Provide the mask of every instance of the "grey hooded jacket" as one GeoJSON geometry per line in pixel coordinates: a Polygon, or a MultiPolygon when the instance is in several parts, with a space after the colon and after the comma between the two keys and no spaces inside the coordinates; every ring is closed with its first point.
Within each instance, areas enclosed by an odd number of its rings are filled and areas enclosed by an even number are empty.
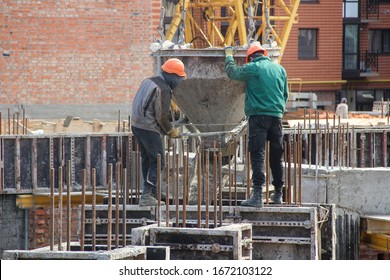
{"type": "Polygon", "coordinates": [[[154,81],[149,78],[144,80],[141,84],[134,98],[132,108],[131,125],[138,128],[156,132],[163,135],[168,133],[172,128],[172,125],[169,119],[169,115],[172,93],[172,91],[168,84],[167,85],[163,77],[160,73],[159,77],[164,81],[167,86],[168,90],[160,88],[154,81]]]}

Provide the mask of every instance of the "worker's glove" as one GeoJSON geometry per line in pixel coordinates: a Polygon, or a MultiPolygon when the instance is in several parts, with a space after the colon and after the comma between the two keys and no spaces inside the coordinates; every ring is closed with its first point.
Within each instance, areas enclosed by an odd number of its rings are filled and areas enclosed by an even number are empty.
{"type": "Polygon", "coordinates": [[[168,133],[169,137],[173,138],[177,138],[180,137],[180,132],[179,128],[172,128],[168,133]]]}
{"type": "Polygon", "coordinates": [[[225,47],[225,55],[226,57],[231,56],[233,56],[234,50],[232,46],[227,46],[229,47],[225,47]]]}

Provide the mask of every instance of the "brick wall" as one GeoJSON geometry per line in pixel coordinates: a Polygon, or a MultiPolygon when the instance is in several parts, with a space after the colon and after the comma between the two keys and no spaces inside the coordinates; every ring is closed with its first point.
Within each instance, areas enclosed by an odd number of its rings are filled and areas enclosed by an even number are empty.
{"type": "MultiPolygon", "coordinates": [[[[289,79],[300,78],[305,81],[317,81],[342,80],[342,1],[336,0],[329,0],[327,1],[321,1],[317,3],[300,3],[298,11],[299,16],[298,23],[293,25],[287,45],[282,58],[282,64],[286,69],[289,79]],[[298,32],[299,28],[318,29],[317,39],[318,45],[317,59],[309,60],[298,60],[298,32]]],[[[340,84],[320,84],[319,86],[307,85],[302,85],[302,91],[335,90],[342,88],[340,84]]]]}
{"type": "Polygon", "coordinates": [[[92,0],[68,1],[64,0],[50,1],[25,0],[23,1],[2,1],[1,7],[0,46],[0,104],[93,104],[130,102],[141,80],[153,74],[152,60],[149,55],[149,48],[159,22],[160,0],[124,0],[120,1],[92,0]]]}
{"type": "MultiPolygon", "coordinates": [[[[50,246],[52,236],[51,235],[51,212],[50,208],[38,208],[34,209],[30,209],[30,220],[29,231],[29,249],[33,249],[48,246],[50,246]]],[[[78,207],[76,206],[71,208],[71,234],[70,238],[71,242],[75,241],[76,242],[80,241],[79,236],[78,228],[79,220],[79,216],[78,207]]],[[[61,239],[64,244],[67,240],[67,213],[66,204],[64,204],[62,212],[62,235],[61,239]]],[[[59,212],[57,207],[54,214],[55,225],[54,232],[54,240],[55,246],[57,246],[59,239],[60,234],[59,230],[59,212]]]]}

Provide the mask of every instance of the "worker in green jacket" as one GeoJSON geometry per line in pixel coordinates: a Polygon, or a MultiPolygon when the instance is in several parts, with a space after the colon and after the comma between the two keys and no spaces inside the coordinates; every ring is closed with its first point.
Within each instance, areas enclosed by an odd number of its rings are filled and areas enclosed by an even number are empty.
{"type": "Polygon", "coordinates": [[[272,183],[275,189],[273,200],[274,204],[283,204],[283,193],[282,191],[284,183],[283,168],[283,145],[282,118],[285,111],[288,95],[287,75],[285,69],[280,65],[271,61],[267,55],[267,51],[259,45],[252,45],[248,50],[246,56],[246,64],[242,66],[237,66],[233,57],[233,47],[225,47],[225,69],[229,78],[247,83],[246,84],[245,95],[245,113],[248,118],[249,132],[249,141],[248,145],[251,159],[252,175],[252,192],[250,198],[241,203],[242,206],[259,207],[263,207],[262,189],[265,183],[264,161],[266,145],[267,141],[270,141],[270,166],[272,174],[272,183]]]}

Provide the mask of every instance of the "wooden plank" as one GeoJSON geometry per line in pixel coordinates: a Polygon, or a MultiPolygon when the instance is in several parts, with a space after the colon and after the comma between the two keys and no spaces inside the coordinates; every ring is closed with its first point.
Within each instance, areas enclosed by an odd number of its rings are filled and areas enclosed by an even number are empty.
{"type": "Polygon", "coordinates": [[[389,253],[390,253],[390,235],[373,233],[372,234],[364,232],[363,232],[361,236],[361,241],[368,243],[369,246],[375,249],[389,253]]]}
{"type": "Polygon", "coordinates": [[[373,233],[384,234],[390,234],[390,215],[378,215],[374,216],[368,216],[362,217],[362,230],[369,234],[375,234],[373,233]]]}

